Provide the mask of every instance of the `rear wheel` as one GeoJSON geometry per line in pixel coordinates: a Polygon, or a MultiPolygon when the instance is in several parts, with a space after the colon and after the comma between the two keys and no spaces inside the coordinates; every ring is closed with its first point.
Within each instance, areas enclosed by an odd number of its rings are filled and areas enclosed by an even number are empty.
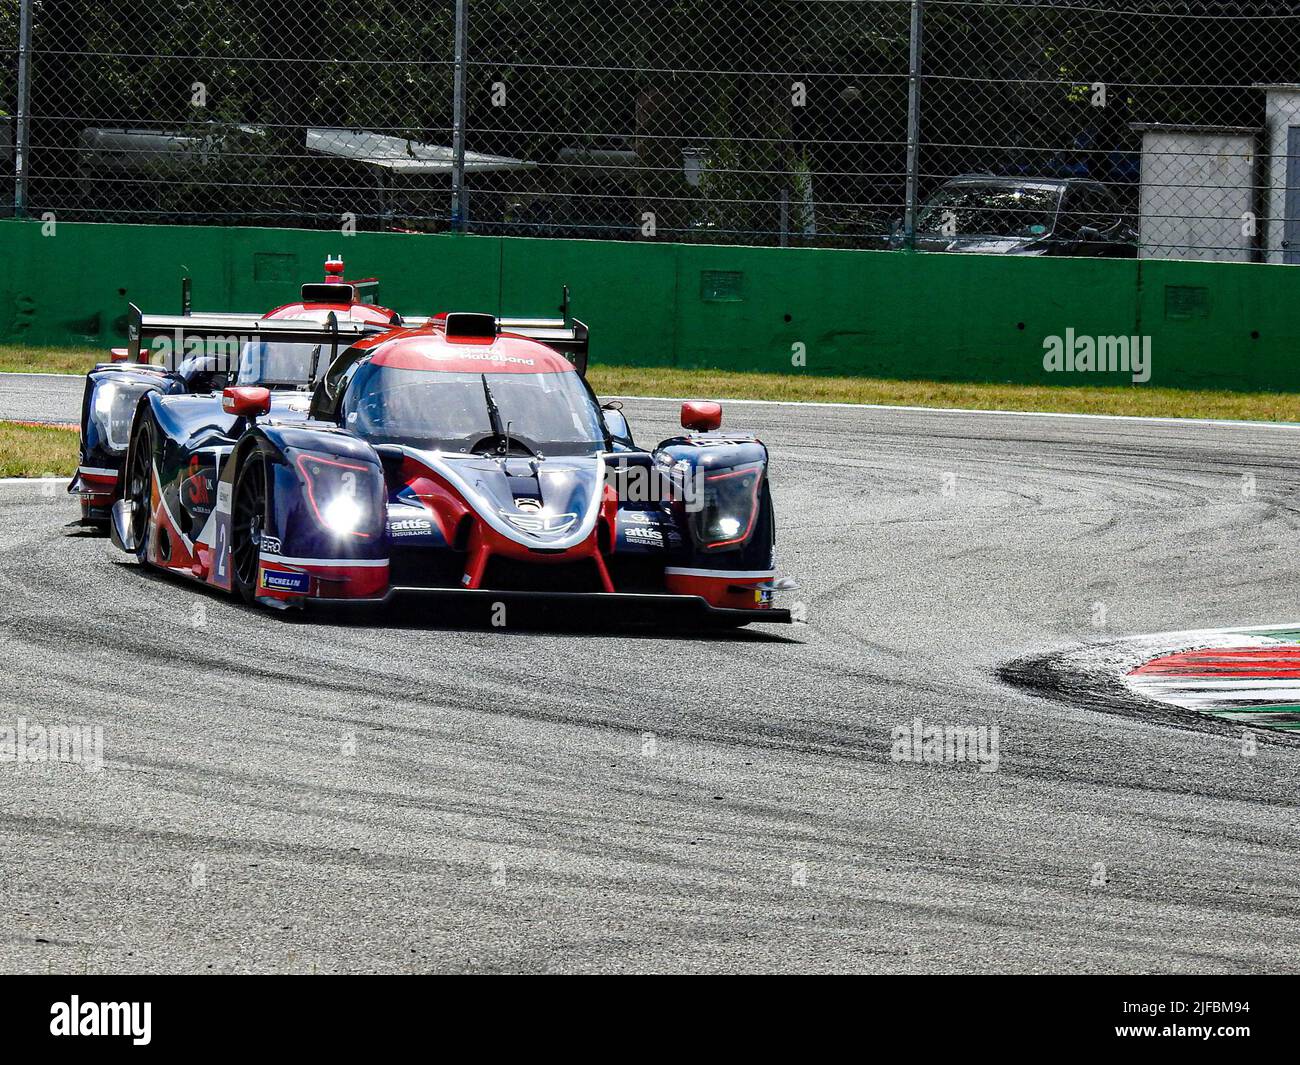
{"type": "Polygon", "coordinates": [[[130,457],[123,496],[133,504],[131,522],[137,557],[142,562],[147,561],[148,551],[148,539],[152,501],[152,476],[155,442],[155,430],[152,422],[145,418],[136,431],[130,447],[130,457]]]}
{"type": "Polygon", "coordinates": [[[251,603],[255,597],[261,538],[265,520],[267,492],[266,464],[261,452],[254,452],[245,461],[235,482],[233,497],[231,537],[231,570],[234,586],[246,603],[251,603]]]}

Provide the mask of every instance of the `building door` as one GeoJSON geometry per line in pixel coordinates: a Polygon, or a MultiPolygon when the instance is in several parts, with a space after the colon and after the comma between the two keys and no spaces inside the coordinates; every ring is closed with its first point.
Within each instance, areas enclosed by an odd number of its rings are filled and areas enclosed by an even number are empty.
{"type": "Polygon", "coordinates": [[[1300,126],[1290,126],[1288,130],[1287,143],[1286,188],[1284,203],[1285,213],[1283,228],[1283,238],[1284,264],[1300,264],[1300,126]]]}

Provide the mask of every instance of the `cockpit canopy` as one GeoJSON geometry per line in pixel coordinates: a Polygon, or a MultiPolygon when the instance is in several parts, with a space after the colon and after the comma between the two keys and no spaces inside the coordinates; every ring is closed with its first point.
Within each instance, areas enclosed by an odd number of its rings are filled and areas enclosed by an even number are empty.
{"type": "Polygon", "coordinates": [[[576,455],[593,454],[606,447],[603,423],[598,405],[576,371],[518,372],[465,372],[410,368],[367,361],[358,364],[346,383],[340,412],[343,427],[375,443],[395,443],[425,450],[474,453],[507,449],[514,454],[576,455]]]}
{"type": "Polygon", "coordinates": [[[258,340],[245,343],[240,352],[237,379],[238,385],[258,385],[270,388],[302,387],[319,378],[325,372],[332,350],[326,345],[258,340]]]}

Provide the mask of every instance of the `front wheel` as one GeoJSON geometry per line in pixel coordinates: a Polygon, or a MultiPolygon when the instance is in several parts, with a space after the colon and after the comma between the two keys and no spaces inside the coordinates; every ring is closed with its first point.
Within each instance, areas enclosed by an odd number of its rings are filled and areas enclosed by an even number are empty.
{"type": "Polygon", "coordinates": [[[155,430],[152,422],[146,418],[142,421],[131,442],[129,463],[123,496],[132,503],[131,519],[133,540],[137,559],[142,562],[148,562],[148,541],[152,503],[153,467],[155,444],[155,430]]]}
{"type": "Polygon", "coordinates": [[[266,461],[260,452],[254,452],[245,461],[235,481],[233,496],[231,535],[231,569],[233,584],[243,600],[250,603],[255,599],[261,539],[266,515],[267,485],[266,461]]]}

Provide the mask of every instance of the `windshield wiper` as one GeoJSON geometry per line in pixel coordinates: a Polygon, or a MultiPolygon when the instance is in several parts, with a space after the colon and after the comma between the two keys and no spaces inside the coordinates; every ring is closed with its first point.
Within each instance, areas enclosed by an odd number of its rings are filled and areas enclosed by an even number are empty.
{"type": "Polygon", "coordinates": [[[481,376],[490,424],[494,436],[498,442],[498,450],[508,454],[510,446],[508,430],[503,424],[500,412],[493,395],[485,374],[481,376]]]}

